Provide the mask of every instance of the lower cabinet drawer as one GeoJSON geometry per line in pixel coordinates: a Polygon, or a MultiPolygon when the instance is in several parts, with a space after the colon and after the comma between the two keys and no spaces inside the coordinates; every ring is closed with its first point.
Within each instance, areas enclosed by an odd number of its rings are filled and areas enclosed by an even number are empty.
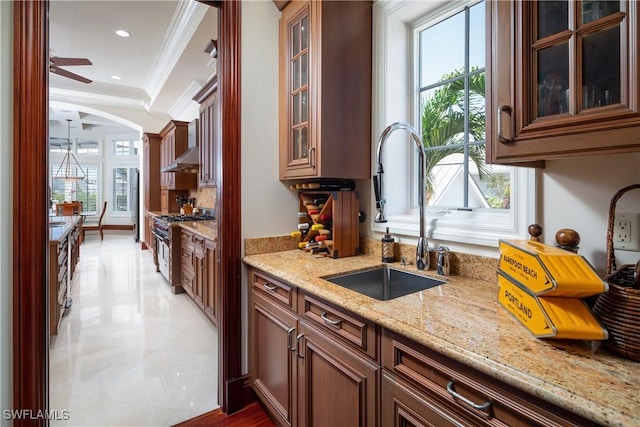
{"type": "Polygon", "coordinates": [[[424,397],[456,411],[461,418],[473,420],[473,425],[510,426],[509,427],[542,425],[549,426],[595,426],[596,424],[525,392],[517,389],[435,351],[385,330],[382,341],[382,366],[397,378],[403,380],[422,393],[424,397]]]}
{"type": "Polygon", "coordinates": [[[427,396],[385,370],[382,371],[381,425],[385,427],[432,426],[444,427],[472,425],[472,420],[466,419],[440,402],[427,396]]]}
{"type": "Polygon", "coordinates": [[[270,300],[282,304],[295,311],[296,307],[296,299],[297,289],[262,272],[251,269],[249,272],[249,283],[251,287],[259,292],[270,300]]]}
{"type": "Polygon", "coordinates": [[[339,339],[351,347],[367,355],[373,359],[378,361],[378,353],[377,326],[372,322],[358,317],[352,314],[320,300],[303,292],[299,292],[299,313],[303,319],[307,319],[310,323],[320,327],[325,331],[339,339]]]}

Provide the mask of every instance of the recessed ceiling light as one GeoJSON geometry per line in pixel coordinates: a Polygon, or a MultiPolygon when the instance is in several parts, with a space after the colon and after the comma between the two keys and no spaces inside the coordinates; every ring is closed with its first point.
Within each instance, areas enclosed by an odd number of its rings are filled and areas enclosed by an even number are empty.
{"type": "Polygon", "coordinates": [[[124,30],[120,29],[115,32],[118,36],[123,37],[129,37],[130,35],[130,33],[124,30]]]}
{"type": "Polygon", "coordinates": [[[112,75],[111,78],[115,80],[121,80],[121,77],[117,75],[112,75]]]}

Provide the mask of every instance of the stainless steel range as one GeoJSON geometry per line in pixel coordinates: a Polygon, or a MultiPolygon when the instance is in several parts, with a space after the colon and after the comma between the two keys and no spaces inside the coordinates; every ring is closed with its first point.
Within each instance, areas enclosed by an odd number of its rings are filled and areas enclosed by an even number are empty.
{"type": "Polygon", "coordinates": [[[154,262],[156,266],[156,271],[160,272],[171,285],[173,293],[179,293],[183,292],[180,279],[180,231],[179,224],[185,222],[194,221],[215,220],[215,209],[201,209],[201,213],[194,215],[162,215],[154,217],[154,223],[153,232],[156,242],[154,256],[154,262]]]}

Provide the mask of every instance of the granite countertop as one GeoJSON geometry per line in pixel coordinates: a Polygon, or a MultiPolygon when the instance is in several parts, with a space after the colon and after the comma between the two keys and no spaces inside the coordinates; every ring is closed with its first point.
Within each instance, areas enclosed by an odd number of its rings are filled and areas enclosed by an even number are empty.
{"type": "MultiPolygon", "coordinates": [[[[455,276],[446,278],[446,284],[389,301],[379,301],[341,287],[321,278],[326,276],[382,264],[378,256],[366,255],[337,259],[314,256],[298,249],[280,252],[245,256],[244,262],[300,288],[442,353],[452,358],[561,407],[604,425],[619,426],[640,426],[640,364],[613,355],[601,348],[593,354],[587,343],[573,340],[537,339],[504,308],[498,302],[498,283],[455,276]]],[[[404,267],[395,262],[392,267],[417,272],[415,265],[404,267]]],[[[423,274],[441,278],[432,271],[423,274]]]]}
{"type": "Polygon", "coordinates": [[[180,225],[184,229],[195,233],[205,237],[206,238],[217,241],[217,221],[213,220],[202,220],[200,221],[183,222],[175,223],[180,225]]]}
{"type": "Polygon", "coordinates": [[[69,233],[72,228],[76,224],[81,220],[81,216],[49,216],[49,239],[50,243],[56,243],[69,233]]]}

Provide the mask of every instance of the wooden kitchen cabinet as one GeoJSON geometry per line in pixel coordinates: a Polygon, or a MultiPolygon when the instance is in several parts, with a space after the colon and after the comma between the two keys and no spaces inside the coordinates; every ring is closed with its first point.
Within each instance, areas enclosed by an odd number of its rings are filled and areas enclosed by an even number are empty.
{"type": "Polygon", "coordinates": [[[487,161],[493,163],[517,163],[576,156],[640,151],[640,57],[637,52],[640,36],[639,28],[640,8],[636,1],[585,1],[581,2],[511,1],[487,1],[487,91],[486,95],[487,127],[487,161]]]}
{"type": "Polygon", "coordinates": [[[160,186],[160,163],[161,135],[150,133],[143,133],[143,170],[144,212],[144,228],[145,232],[144,239],[144,243],[148,249],[153,243],[154,238],[151,233],[152,225],[147,213],[151,211],[161,211],[160,186]]]}
{"type": "Polygon", "coordinates": [[[408,419],[409,425],[443,425],[508,426],[512,427],[537,425],[554,426],[594,426],[597,425],[575,414],[570,413],[523,391],[514,388],[498,380],[453,360],[438,352],[420,345],[408,339],[385,330],[382,339],[382,361],[383,373],[382,396],[382,426],[405,426],[408,419]]]}
{"type": "Polygon", "coordinates": [[[321,300],[299,292],[293,287],[261,271],[249,269],[249,283],[251,291],[249,341],[250,381],[255,392],[278,424],[291,426],[346,425],[378,426],[379,365],[375,358],[378,354],[376,327],[371,322],[367,322],[321,300]]]}
{"type": "Polygon", "coordinates": [[[181,233],[180,245],[181,285],[190,297],[195,301],[194,294],[194,281],[196,273],[195,274],[194,257],[195,248],[194,241],[194,234],[181,228],[180,235],[181,233]]]}
{"type": "Polygon", "coordinates": [[[215,176],[217,160],[217,150],[221,139],[219,99],[217,80],[217,76],[215,76],[192,98],[200,104],[199,115],[199,153],[200,157],[199,178],[199,187],[212,187],[216,185],[216,180],[215,176]]]}
{"type": "Polygon", "coordinates": [[[158,271],[158,261],[157,256],[158,256],[156,248],[157,245],[155,236],[153,233],[154,226],[153,215],[147,213],[144,218],[145,218],[145,242],[148,250],[150,250],[153,256],[154,264],[156,267],[156,271],[158,271]]]}
{"type": "Polygon", "coordinates": [[[217,243],[210,239],[205,239],[204,246],[205,250],[203,278],[204,276],[204,286],[203,307],[205,314],[216,327],[218,325],[217,318],[219,303],[219,289],[218,270],[217,243]]]}
{"type": "MultiPolygon", "coordinates": [[[[160,154],[161,168],[167,166],[188,149],[188,122],[174,121],[170,121],[163,129],[160,133],[161,139],[161,152],[160,154]]],[[[160,172],[160,185],[162,190],[188,190],[197,188],[197,174],[189,172],[160,172]]]]}
{"type": "Polygon", "coordinates": [[[300,321],[299,326],[301,338],[298,342],[296,353],[298,364],[297,394],[298,398],[298,426],[378,426],[379,367],[375,362],[344,346],[324,332],[311,326],[307,321],[300,321]]]}
{"type": "Polygon", "coordinates": [[[81,234],[79,217],[69,217],[60,234],[52,237],[52,233],[58,233],[50,229],[49,252],[49,258],[48,262],[49,268],[49,332],[51,336],[57,335],[59,327],[66,309],[70,305],[69,301],[70,299],[71,285],[76,266],[80,255],[80,238],[81,234]]]}
{"type": "Polygon", "coordinates": [[[280,109],[279,113],[280,153],[280,179],[313,178],[337,178],[366,179],[370,177],[371,109],[371,94],[372,6],[370,1],[312,1],[291,1],[282,11],[280,22],[280,109]]]}
{"type": "Polygon", "coordinates": [[[535,426],[595,426],[593,422],[520,389],[403,336],[385,329],[374,323],[253,267],[248,268],[250,294],[249,335],[249,381],[256,394],[277,424],[293,426],[344,425],[373,426],[535,426]]]}
{"type": "Polygon", "coordinates": [[[295,312],[296,297],[295,289],[259,271],[251,269],[248,274],[250,291],[249,336],[249,374],[252,387],[272,417],[279,425],[296,426],[297,397],[295,393],[297,373],[296,364],[296,333],[298,326],[298,318],[295,312]]]}
{"type": "Polygon", "coordinates": [[[193,237],[193,265],[194,277],[192,298],[199,307],[204,310],[204,301],[207,275],[205,271],[206,265],[206,255],[205,238],[196,234],[193,237]]]}
{"type": "Polygon", "coordinates": [[[217,262],[217,245],[215,241],[179,227],[181,231],[180,247],[181,283],[183,288],[214,325],[217,325],[217,319],[219,299],[219,286],[217,262]]]}

